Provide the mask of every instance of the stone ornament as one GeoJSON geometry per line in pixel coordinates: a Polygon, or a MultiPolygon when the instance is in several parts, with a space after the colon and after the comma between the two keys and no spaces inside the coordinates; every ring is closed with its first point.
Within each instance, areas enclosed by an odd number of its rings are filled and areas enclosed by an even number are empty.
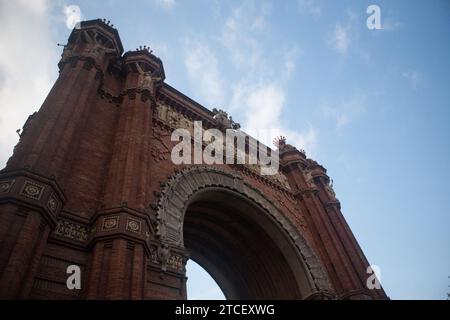
{"type": "Polygon", "coordinates": [[[335,190],[334,192],[333,185],[333,181],[332,179],[327,183],[325,185],[325,190],[330,198],[334,200],[337,200],[335,190]]]}
{"type": "Polygon", "coordinates": [[[221,127],[225,129],[233,129],[237,130],[241,128],[240,124],[233,121],[232,117],[228,115],[228,113],[221,109],[212,108],[212,112],[214,113],[213,119],[214,118],[219,125],[221,127]]]}
{"type": "Polygon", "coordinates": [[[162,77],[160,77],[151,72],[145,71],[142,68],[139,63],[136,63],[136,67],[138,71],[139,75],[138,82],[138,89],[144,90],[148,90],[153,96],[155,93],[155,85],[159,83],[163,80],[162,77]]]}
{"type": "Polygon", "coordinates": [[[160,261],[161,265],[161,270],[162,272],[166,272],[170,255],[170,249],[168,245],[164,243],[158,247],[157,252],[158,260],[160,261]]]}
{"type": "MultiPolygon", "coordinates": [[[[270,180],[275,183],[283,187],[288,190],[292,190],[287,179],[285,175],[280,172],[279,172],[273,175],[266,175],[262,176],[266,179],[270,180]]],[[[244,166],[250,170],[252,172],[259,176],[261,176],[261,166],[257,164],[244,164],[244,166]]]]}
{"type": "Polygon", "coordinates": [[[47,204],[47,206],[52,213],[56,213],[57,210],[59,206],[59,202],[53,193],[49,198],[47,204]]]}
{"type": "Polygon", "coordinates": [[[0,193],[8,193],[10,190],[15,181],[16,180],[11,180],[7,181],[1,181],[0,184],[0,193]]]}
{"type": "Polygon", "coordinates": [[[95,59],[99,59],[103,57],[105,54],[110,53],[115,53],[116,51],[115,49],[106,47],[105,45],[99,37],[99,35],[96,31],[92,36],[88,31],[83,31],[83,35],[84,39],[88,42],[86,53],[89,56],[95,59]]]}
{"type": "Polygon", "coordinates": [[[27,180],[24,184],[20,193],[22,195],[29,198],[36,200],[40,200],[41,197],[44,190],[44,186],[41,185],[27,180]]]}
{"type": "Polygon", "coordinates": [[[184,268],[183,265],[183,257],[178,255],[171,255],[169,258],[167,263],[170,268],[179,272],[182,272],[184,268]]]}
{"type": "Polygon", "coordinates": [[[65,220],[58,220],[57,225],[54,231],[54,234],[64,237],[83,242],[87,241],[88,237],[88,232],[87,228],[81,225],[65,220]]]}
{"type": "Polygon", "coordinates": [[[317,187],[314,181],[314,177],[312,176],[312,172],[310,171],[306,171],[305,178],[305,180],[309,188],[313,190],[317,190],[317,187]]]}
{"type": "Polygon", "coordinates": [[[141,233],[141,221],[132,218],[128,218],[127,221],[126,230],[135,233],[141,233]]]}
{"type": "Polygon", "coordinates": [[[119,216],[114,216],[112,217],[105,217],[103,220],[102,231],[106,231],[114,229],[117,229],[119,225],[119,216]]]}
{"type": "Polygon", "coordinates": [[[157,118],[162,121],[166,123],[170,126],[174,128],[182,128],[187,130],[193,135],[194,126],[192,121],[182,114],[178,112],[172,108],[162,103],[158,103],[156,109],[157,118]]]}
{"type": "Polygon", "coordinates": [[[158,264],[159,263],[158,259],[158,255],[157,248],[154,246],[150,246],[150,261],[155,264],[158,264]]]}

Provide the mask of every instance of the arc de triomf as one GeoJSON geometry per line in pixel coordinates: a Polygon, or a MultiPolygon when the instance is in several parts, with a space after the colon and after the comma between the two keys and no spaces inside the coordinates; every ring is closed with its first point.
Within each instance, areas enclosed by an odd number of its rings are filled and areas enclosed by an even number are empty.
{"type": "Polygon", "coordinates": [[[224,130],[234,123],[200,105],[164,82],[165,76],[162,62],[146,48],[124,52],[117,30],[103,20],[90,20],[82,23],[72,31],[59,63],[60,74],[39,111],[29,117],[24,126],[20,140],[6,166],[0,173],[0,299],[187,299],[185,262],[191,258],[206,269],[219,285],[228,299],[387,299],[383,289],[367,289],[369,264],[345,220],[324,168],[281,138],[278,142],[280,173],[270,176],[262,175],[251,165],[174,165],[171,159],[171,132],[176,128],[192,129],[193,121],[202,121],[203,127],[224,130]],[[67,268],[71,265],[79,266],[81,271],[81,289],[70,290],[67,285],[67,268]]]}

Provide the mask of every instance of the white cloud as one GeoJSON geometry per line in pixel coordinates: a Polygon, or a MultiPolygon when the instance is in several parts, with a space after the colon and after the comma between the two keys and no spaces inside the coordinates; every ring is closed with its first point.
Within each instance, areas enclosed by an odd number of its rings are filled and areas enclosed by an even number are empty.
{"type": "Polygon", "coordinates": [[[251,90],[245,100],[246,119],[245,127],[248,133],[255,135],[261,129],[275,129],[279,124],[279,120],[285,99],[285,95],[282,89],[273,84],[269,84],[251,90]]]}
{"type": "Polygon", "coordinates": [[[195,90],[204,98],[209,107],[222,107],[224,100],[224,90],[222,80],[219,72],[217,59],[213,51],[205,44],[199,41],[187,40],[185,43],[185,57],[184,62],[195,90]]]}
{"type": "Polygon", "coordinates": [[[337,104],[333,105],[326,104],[322,105],[321,110],[324,117],[334,120],[337,129],[341,129],[349,124],[366,111],[366,99],[365,95],[359,94],[361,95],[356,95],[348,99],[344,100],[337,104]]]}
{"type": "Polygon", "coordinates": [[[255,7],[252,2],[245,2],[242,6],[235,9],[230,17],[226,21],[222,29],[220,41],[224,47],[228,49],[234,65],[239,69],[243,67],[247,69],[251,68],[253,69],[261,64],[263,53],[261,46],[255,37],[253,33],[263,32],[267,25],[266,19],[270,12],[270,8],[266,6],[259,8],[255,7]]]}
{"type": "Polygon", "coordinates": [[[65,23],[67,28],[71,30],[82,20],[82,15],[80,7],[76,5],[70,5],[68,6],[64,6],[65,23]]]}
{"type": "Polygon", "coordinates": [[[293,72],[295,68],[295,61],[298,56],[300,51],[298,47],[296,46],[292,48],[285,53],[285,63],[284,61],[285,72],[288,79],[289,79],[293,72]]]}
{"type": "Polygon", "coordinates": [[[316,0],[298,0],[298,9],[301,14],[310,14],[316,17],[320,17],[322,14],[322,9],[318,1],[316,0]]]}
{"type": "Polygon", "coordinates": [[[317,147],[317,133],[311,125],[303,132],[288,130],[283,119],[283,112],[286,100],[286,92],[285,88],[295,68],[295,63],[300,51],[296,45],[284,52],[280,49],[283,58],[274,65],[273,60],[265,54],[264,43],[260,41],[260,35],[268,31],[270,26],[268,18],[271,13],[271,7],[262,5],[258,7],[259,2],[246,1],[239,7],[235,9],[225,21],[219,41],[226,49],[235,70],[234,74],[237,78],[230,87],[232,95],[228,105],[229,112],[238,112],[245,119],[241,122],[243,130],[268,146],[273,146],[272,141],[277,135],[285,135],[290,143],[306,150],[310,153],[317,147]]]}
{"type": "Polygon", "coordinates": [[[176,1],[174,0],[153,0],[154,3],[158,6],[162,8],[167,10],[171,10],[176,4],[176,1]]]}
{"type": "Polygon", "coordinates": [[[248,89],[248,94],[241,105],[246,111],[246,119],[243,127],[244,131],[268,146],[272,146],[273,139],[278,136],[282,135],[287,137],[289,143],[294,145],[301,149],[307,150],[309,154],[314,154],[317,146],[317,133],[310,123],[307,129],[301,132],[289,130],[284,124],[281,117],[285,101],[285,93],[283,89],[276,84],[272,83],[248,89]]]}
{"type": "Polygon", "coordinates": [[[283,120],[283,110],[285,106],[286,94],[285,88],[289,79],[295,68],[295,63],[300,50],[296,45],[284,52],[280,49],[282,58],[275,66],[273,60],[269,61],[264,52],[264,45],[258,36],[265,33],[270,26],[267,19],[271,12],[271,8],[259,2],[245,1],[241,6],[233,10],[230,16],[226,18],[218,41],[227,50],[223,55],[228,57],[235,72],[231,72],[233,78],[228,87],[219,71],[219,64],[212,48],[199,41],[187,40],[185,47],[185,65],[193,85],[210,106],[219,106],[231,113],[236,121],[241,122],[243,130],[264,143],[268,146],[272,146],[273,139],[278,135],[285,135],[290,143],[304,149],[313,150],[316,145],[317,133],[310,124],[304,132],[289,131],[283,120]],[[227,92],[232,92],[228,97],[227,92]]]}
{"type": "Polygon", "coordinates": [[[22,127],[29,114],[37,111],[47,95],[57,75],[57,63],[60,49],[56,46],[57,40],[52,38],[53,21],[50,15],[50,1],[11,1],[3,3],[0,12],[0,21],[2,21],[2,28],[0,28],[0,43],[4,44],[0,53],[0,133],[0,167],[4,166],[18,140],[16,130],[22,127]]]}
{"type": "Polygon", "coordinates": [[[342,27],[342,25],[338,23],[334,28],[332,36],[330,40],[330,44],[342,55],[344,55],[347,53],[349,45],[350,45],[349,33],[348,28],[346,28],[342,27]]]}

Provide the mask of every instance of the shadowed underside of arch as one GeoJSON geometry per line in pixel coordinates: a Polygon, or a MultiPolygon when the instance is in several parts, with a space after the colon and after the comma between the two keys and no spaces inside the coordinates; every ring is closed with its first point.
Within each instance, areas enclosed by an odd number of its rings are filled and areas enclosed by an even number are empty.
{"type": "Polygon", "coordinates": [[[187,248],[192,258],[205,268],[217,282],[228,299],[267,299],[307,298],[319,293],[332,293],[327,277],[319,260],[307,242],[296,228],[280,209],[261,192],[237,174],[213,167],[195,166],[179,172],[170,178],[164,186],[158,205],[158,230],[161,240],[168,245],[187,248]]]}

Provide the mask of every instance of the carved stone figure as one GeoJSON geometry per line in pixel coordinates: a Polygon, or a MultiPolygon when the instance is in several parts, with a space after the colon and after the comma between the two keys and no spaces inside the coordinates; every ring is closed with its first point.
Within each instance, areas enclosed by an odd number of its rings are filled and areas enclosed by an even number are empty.
{"type": "Polygon", "coordinates": [[[333,188],[333,180],[331,179],[328,184],[325,185],[325,189],[328,194],[332,199],[336,199],[336,195],[333,188]]]}
{"type": "Polygon", "coordinates": [[[93,37],[86,30],[83,34],[88,44],[87,47],[86,54],[91,57],[95,59],[101,59],[106,54],[115,52],[116,50],[111,48],[107,48],[101,41],[98,37],[98,33],[95,33],[93,37]]]}
{"type": "Polygon", "coordinates": [[[229,114],[228,113],[220,109],[213,108],[213,113],[215,114],[213,118],[216,120],[219,125],[226,129],[230,128],[233,129],[237,130],[241,128],[240,124],[233,121],[232,117],[227,115],[229,114]]]}
{"type": "Polygon", "coordinates": [[[163,79],[160,77],[155,75],[151,72],[144,71],[141,66],[137,63],[136,62],[136,67],[139,73],[138,87],[141,89],[145,89],[149,90],[151,94],[155,94],[155,84],[161,81],[163,79]]]}
{"type": "Polygon", "coordinates": [[[163,244],[159,247],[158,248],[158,257],[161,263],[161,271],[163,272],[167,271],[168,259],[169,261],[170,253],[170,249],[168,245],[167,244],[163,244]]]}
{"type": "Polygon", "coordinates": [[[305,179],[308,186],[312,189],[316,189],[316,185],[314,181],[314,177],[313,179],[311,171],[307,171],[305,175],[305,179]]]}

